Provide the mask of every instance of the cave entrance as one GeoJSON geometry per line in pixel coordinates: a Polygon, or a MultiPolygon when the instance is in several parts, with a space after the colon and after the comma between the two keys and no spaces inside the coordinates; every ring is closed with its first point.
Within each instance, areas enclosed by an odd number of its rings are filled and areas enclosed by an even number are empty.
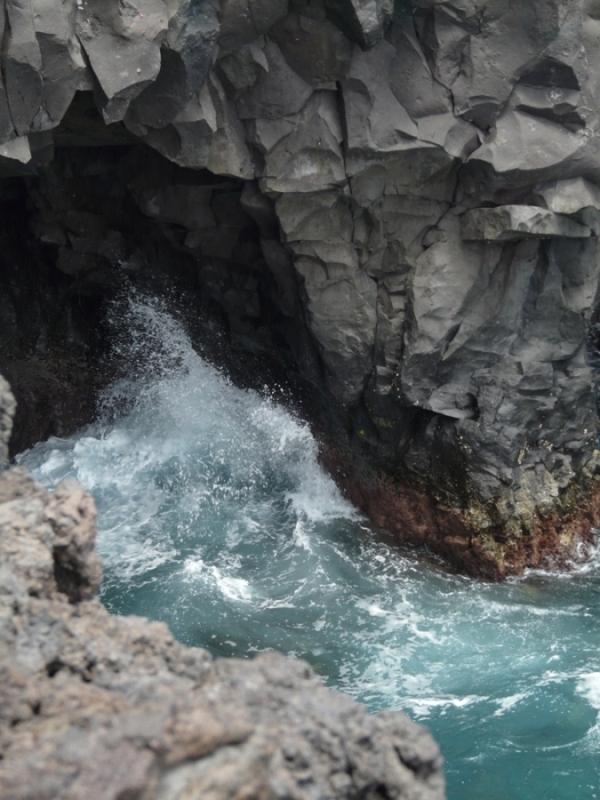
{"type": "Polygon", "coordinates": [[[212,341],[226,342],[249,353],[273,356],[287,349],[285,327],[293,318],[294,287],[292,270],[279,243],[276,219],[269,203],[252,183],[177,166],[131,136],[121,124],[106,126],[94,107],[90,93],[79,93],[49,147],[46,139],[35,154],[35,168],[5,167],[0,202],[3,218],[0,281],[0,364],[16,395],[19,408],[11,448],[14,454],[51,435],[66,435],[93,418],[96,392],[111,379],[105,316],[108,302],[129,286],[157,293],[174,290],[188,295],[188,321],[200,337],[219,330],[212,341]],[[270,269],[265,266],[264,247],[270,248],[270,269]]]}

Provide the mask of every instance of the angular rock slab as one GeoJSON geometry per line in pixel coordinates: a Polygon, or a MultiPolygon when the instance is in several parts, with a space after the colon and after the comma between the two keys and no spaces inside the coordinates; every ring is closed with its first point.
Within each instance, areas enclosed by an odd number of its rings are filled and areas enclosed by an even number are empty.
{"type": "Polygon", "coordinates": [[[591,229],[574,221],[567,217],[536,206],[508,205],[489,208],[478,208],[467,212],[463,215],[461,223],[462,238],[466,241],[510,242],[531,239],[563,238],[582,239],[591,237],[591,229]]]}

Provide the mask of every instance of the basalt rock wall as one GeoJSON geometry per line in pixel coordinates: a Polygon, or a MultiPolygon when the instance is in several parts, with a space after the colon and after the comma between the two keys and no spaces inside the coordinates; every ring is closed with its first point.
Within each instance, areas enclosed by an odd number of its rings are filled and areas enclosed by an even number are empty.
{"type": "MultiPolygon", "coordinates": [[[[138,170],[123,181],[133,208],[158,228],[198,277],[198,286],[221,307],[230,328],[245,347],[282,352],[319,396],[325,433],[335,425],[345,433],[328,451],[327,459],[354,498],[379,521],[485,574],[500,576],[551,556],[562,560],[600,518],[596,473],[597,408],[588,351],[598,292],[600,209],[600,5],[594,0],[284,0],[78,0],[5,0],[0,125],[2,169],[7,176],[39,175],[55,168],[54,152],[88,144],[159,154],[168,168],[138,170]],[[95,107],[102,125],[74,112],[81,103],[95,107]]],[[[99,233],[82,235],[49,203],[37,234],[51,248],[60,270],[80,276],[97,254],[99,233]]]]}

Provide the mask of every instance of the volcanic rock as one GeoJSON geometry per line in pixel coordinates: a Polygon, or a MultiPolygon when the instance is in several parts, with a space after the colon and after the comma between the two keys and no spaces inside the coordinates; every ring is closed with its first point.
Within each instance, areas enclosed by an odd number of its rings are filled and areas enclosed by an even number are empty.
{"type": "MultiPolygon", "coordinates": [[[[355,475],[340,467],[339,481],[362,485],[361,497],[391,476],[401,498],[415,491],[428,509],[451,508],[464,520],[467,551],[484,541],[500,576],[544,559],[531,531],[550,526],[557,539],[561,522],[588,504],[577,535],[595,521],[598,417],[591,360],[597,311],[600,217],[600,25],[593,1],[535,0],[517,5],[506,0],[300,0],[156,0],[123,4],[115,0],[66,0],[56,12],[47,2],[5,0],[0,97],[0,175],[5,178],[4,213],[14,216],[18,231],[5,250],[1,359],[22,404],[15,443],[61,429],[55,393],[36,404],[41,362],[79,395],[77,421],[94,403],[83,397],[67,352],[74,348],[89,365],[99,363],[97,315],[117,283],[174,271],[196,292],[199,309],[217,308],[235,346],[285,365],[313,396],[312,415],[324,438],[355,475]],[[62,214],[82,211],[102,218],[107,243],[70,232],[62,214]],[[154,152],[173,168],[157,170],[154,152]]],[[[397,519],[393,526],[404,539],[423,541],[422,528],[397,519]]],[[[571,552],[575,539],[566,531],[564,556],[571,552]]],[[[462,545],[454,559],[465,567],[462,545]]]]}
{"type": "Polygon", "coordinates": [[[518,241],[531,238],[546,239],[557,237],[579,239],[591,237],[591,229],[577,223],[565,216],[533,206],[510,205],[491,208],[472,209],[462,217],[462,236],[465,241],[518,241]]]}

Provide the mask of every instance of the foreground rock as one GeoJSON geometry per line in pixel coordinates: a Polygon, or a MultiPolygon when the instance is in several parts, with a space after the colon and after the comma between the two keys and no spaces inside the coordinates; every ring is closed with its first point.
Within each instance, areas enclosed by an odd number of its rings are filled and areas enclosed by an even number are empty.
{"type": "Polygon", "coordinates": [[[198,294],[198,305],[216,307],[236,346],[276,358],[296,370],[314,397],[314,415],[334,453],[340,479],[375,517],[384,494],[387,521],[401,537],[428,544],[464,567],[495,578],[541,563],[550,556],[563,560],[600,519],[596,400],[588,354],[597,313],[600,213],[600,16],[594,0],[494,0],[205,0],[130,0],[66,0],[61,4],[5,0],[0,101],[0,202],[6,224],[0,356],[24,409],[17,436],[20,446],[85,415],[101,346],[99,309],[121,279],[141,280],[170,264],[198,294]],[[49,364],[60,385],[50,392],[40,364],[49,364]],[[426,528],[419,520],[441,517],[448,521],[426,528]],[[407,506],[425,513],[400,514],[407,506]]]}
{"type": "Polygon", "coordinates": [[[15,402],[10,388],[4,378],[0,374],[0,470],[4,467],[8,459],[8,447],[15,409],[15,402]]]}
{"type": "MultiPolygon", "coordinates": [[[[212,660],[207,652],[177,644],[164,625],[139,618],[113,618],[95,598],[102,572],[95,549],[95,509],[92,499],[75,483],[63,485],[50,494],[20,470],[0,472],[0,799],[5,800],[156,800],[250,798],[310,800],[332,798],[393,798],[411,800],[441,800],[444,796],[440,753],[427,733],[398,712],[372,716],[350,699],[326,689],[306,664],[266,653],[253,661],[212,660]]],[[[0,407],[6,409],[0,439],[3,445],[12,408],[8,393],[1,386],[0,407]]]]}

